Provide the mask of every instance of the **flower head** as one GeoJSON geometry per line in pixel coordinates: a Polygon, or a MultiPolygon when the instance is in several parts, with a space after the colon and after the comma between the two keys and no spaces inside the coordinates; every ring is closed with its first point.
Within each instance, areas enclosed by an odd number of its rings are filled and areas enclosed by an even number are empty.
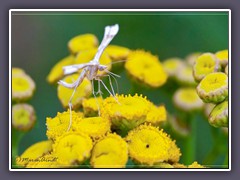
{"type": "Polygon", "coordinates": [[[27,131],[33,128],[34,125],[36,121],[36,117],[34,109],[31,105],[27,104],[14,104],[12,108],[12,124],[15,129],[22,131],[27,131]]]}
{"type": "Polygon", "coordinates": [[[148,125],[144,124],[145,125],[141,125],[134,129],[129,132],[126,138],[125,138],[129,146],[129,156],[135,161],[140,164],[149,165],[151,166],[157,163],[162,162],[178,162],[181,155],[179,148],[175,145],[175,142],[171,140],[171,139],[163,130],[159,130],[158,128],[148,125]]]}
{"type": "Polygon", "coordinates": [[[108,135],[97,142],[94,147],[92,151],[92,154],[90,162],[91,166],[95,168],[124,168],[127,162],[128,158],[128,149],[127,144],[119,135],[115,134],[108,134],[108,135]]]}
{"type": "Polygon", "coordinates": [[[79,35],[72,38],[68,43],[68,47],[71,53],[73,54],[77,54],[79,52],[90,49],[95,48],[98,46],[98,40],[96,36],[92,34],[81,34],[83,35],[79,35]]]}
{"type": "MultiPolygon", "coordinates": [[[[92,86],[90,81],[86,78],[84,78],[82,82],[77,88],[75,92],[74,96],[72,100],[72,105],[73,109],[75,109],[79,107],[82,103],[82,100],[90,96],[92,92],[92,86]]],[[[73,90],[65,87],[61,85],[58,85],[58,90],[57,88],[58,93],[58,97],[60,100],[63,106],[63,107],[67,108],[69,103],[70,97],[72,96],[73,90]]],[[[64,81],[68,83],[72,83],[78,79],[79,75],[77,74],[73,74],[65,77],[63,80],[64,81]]]]}
{"type": "MultiPolygon", "coordinates": [[[[47,134],[46,132],[48,138],[54,140],[58,137],[60,136],[67,131],[70,121],[70,112],[69,110],[62,113],[60,113],[58,112],[56,117],[52,118],[48,117],[47,119],[46,117],[47,134]]],[[[74,127],[78,126],[76,124],[83,118],[83,114],[79,112],[72,111],[72,125],[70,129],[70,131],[74,131],[77,129],[74,127]]]]}
{"type": "Polygon", "coordinates": [[[167,73],[169,77],[174,77],[174,79],[177,75],[178,70],[182,68],[184,66],[185,66],[182,59],[175,57],[177,58],[171,58],[167,59],[163,62],[163,66],[166,73],[167,73]]]}
{"type": "MultiPolygon", "coordinates": [[[[97,52],[98,49],[97,48],[93,48],[93,49],[86,50],[81,52],[77,54],[75,63],[77,64],[81,64],[90,62],[94,57],[97,52]]],[[[107,53],[104,51],[101,56],[99,60],[99,62],[102,66],[103,65],[107,66],[107,70],[110,70],[112,66],[111,60],[107,53]]],[[[98,75],[102,75],[107,73],[104,71],[98,71],[98,75]]]]}
{"type": "Polygon", "coordinates": [[[93,97],[93,98],[84,99],[82,102],[82,105],[85,118],[86,117],[93,117],[98,115],[99,113],[99,111],[98,113],[99,109],[101,106],[103,99],[100,97],[96,97],[98,98],[93,97]]]}
{"type": "Polygon", "coordinates": [[[199,97],[197,93],[195,88],[179,88],[174,94],[173,100],[175,105],[180,109],[185,111],[189,111],[201,109],[203,107],[203,103],[201,99],[199,97]]]}
{"type": "Polygon", "coordinates": [[[228,63],[228,49],[224,49],[226,50],[222,50],[215,53],[216,57],[219,59],[220,63],[222,66],[223,67],[225,67],[228,63]]]}
{"type": "Polygon", "coordinates": [[[166,121],[167,117],[167,112],[165,106],[163,105],[158,106],[158,107],[153,104],[151,104],[150,107],[150,109],[148,113],[146,118],[146,122],[150,123],[155,126],[159,126],[164,122],[166,121]]]}
{"type": "Polygon", "coordinates": [[[22,75],[26,74],[24,70],[20,68],[14,67],[12,67],[12,76],[18,75],[22,75]]]}
{"type": "Polygon", "coordinates": [[[84,133],[88,135],[94,139],[97,139],[104,135],[108,132],[110,132],[110,127],[111,125],[109,120],[101,117],[87,117],[82,119],[76,123],[76,126],[74,126],[76,129],[76,131],[84,133]]]}
{"type": "Polygon", "coordinates": [[[186,168],[188,167],[183,164],[179,163],[175,163],[171,165],[175,168],[186,168]]]}
{"type": "Polygon", "coordinates": [[[226,100],[221,103],[216,105],[213,109],[209,116],[209,122],[212,126],[217,127],[228,127],[228,101],[226,100]]]}
{"type": "Polygon", "coordinates": [[[114,45],[110,45],[106,48],[105,52],[106,50],[106,52],[110,57],[113,62],[116,61],[122,60],[126,60],[130,52],[130,50],[128,48],[120,46],[114,45]]]}
{"type": "Polygon", "coordinates": [[[159,60],[157,56],[155,56],[148,52],[146,52],[142,50],[138,50],[136,51],[132,51],[129,55],[126,63],[125,64],[125,68],[131,77],[135,80],[141,84],[147,85],[147,86],[155,88],[162,86],[167,80],[167,74],[164,70],[162,65],[159,60]]]}
{"type": "Polygon", "coordinates": [[[207,102],[217,103],[222,102],[228,95],[228,78],[226,74],[221,72],[216,72],[218,73],[213,73],[209,74],[201,81],[197,87],[197,92],[199,96],[204,102],[209,103],[207,102]]]}
{"type": "Polygon", "coordinates": [[[74,64],[75,60],[75,57],[72,55],[70,55],[62,59],[56,64],[54,66],[51,70],[47,77],[47,81],[50,83],[54,83],[61,79],[64,75],[63,71],[63,67],[65,66],[74,64]]]}
{"type": "Polygon", "coordinates": [[[12,99],[16,101],[22,101],[27,100],[32,97],[35,89],[35,84],[31,77],[19,69],[17,71],[14,67],[12,74],[12,99]]]}
{"type": "Polygon", "coordinates": [[[220,71],[221,66],[220,65],[219,61],[215,55],[211,53],[203,53],[197,58],[193,67],[193,75],[196,81],[201,81],[206,75],[211,73],[220,71]]]}
{"type": "Polygon", "coordinates": [[[47,140],[45,141],[41,141],[36,143],[32,145],[23,152],[21,156],[17,157],[16,161],[17,165],[24,166],[28,164],[28,162],[32,161],[36,159],[45,155],[45,154],[49,154],[52,150],[52,142],[51,140],[47,140]]]}
{"type": "Polygon", "coordinates": [[[84,161],[90,157],[90,153],[92,149],[93,145],[91,138],[87,135],[82,133],[76,132],[68,132],[61,135],[63,136],[58,137],[53,145],[53,153],[58,159],[59,164],[66,166],[70,166],[70,167],[74,165],[83,163],[84,161]]]}
{"type": "Polygon", "coordinates": [[[138,96],[137,94],[133,96],[129,95],[116,95],[116,97],[109,97],[104,100],[102,105],[101,112],[101,116],[110,120],[113,126],[113,129],[118,129],[122,131],[126,132],[129,130],[134,128],[145,121],[148,113],[150,109],[150,102],[145,98],[147,97],[138,96]]]}
{"type": "Polygon", "coordinates": [[[188,168],[205,168],[205,167],[199,164],[197,164],[199,163],[195,161],[190,165],[189,164],[188,168]]]}

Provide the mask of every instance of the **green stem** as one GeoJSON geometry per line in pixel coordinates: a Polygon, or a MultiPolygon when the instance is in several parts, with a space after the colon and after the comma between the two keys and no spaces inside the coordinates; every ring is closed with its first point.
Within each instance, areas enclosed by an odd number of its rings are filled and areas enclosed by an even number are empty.
{"type": "MultiPolygon", "coordinates": [[[[217,140],[213,145],[211,150],[206,156],[203,161],[203,164],[211,166],[217,158],[219,155],[218,145],[219,143],[217,140]]],[[[217,129],[213,128],[211,128],[211,132],[213,139],[219,139],[218,137],[218,133],[217,129]]]]}
{"type": "Polygon", "coordinates": [[[185,144],[186,142],[185,146],[184,159],[183,159],[185,164],[188,165],[192,164],[196,159],[195,160],[196,156],[196,139],[197,131],[196,133],[197,128],[196,130],[197,124],[196,119],[194,119],[192,114],[189,114],[188,118],[189,116],[188,122],[190,126],[190,130],[189,135],[186,137],[185,144]]]}
{"type": "Polygon", "coordinates": [[[214,145],[214,146],[210,152],[205,158],[203,162],[204,165],[208,165],[211,166],[214,162],[218,156],[219,154],[218,149],[216,145],[214,145]]]}
{"type": "Polygon", "coordinates": [[[18,150],[19,144],[21,140],[25,133],[24,132],[20,132],[16,130],[13,128],[12,131],[12,154],[13,162],[19,154],[18,150]]]}

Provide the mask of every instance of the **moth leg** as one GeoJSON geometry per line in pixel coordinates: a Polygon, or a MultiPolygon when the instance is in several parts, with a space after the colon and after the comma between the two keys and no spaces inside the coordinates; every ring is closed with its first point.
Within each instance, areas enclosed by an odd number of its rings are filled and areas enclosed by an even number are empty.
{"type": "Polygon", "coordinates": [[[94,88],[94,80],[91,80],[92,84],[92,92],[96,102],[98,109],[98,114],[100,117],[100,106],[98,100],[97,100],[94,88]]]}
{"type": "Polygon", "coordinates": [[[67,131],[69,131],[71,127],[72,123],[72,100],[76,91],[76,90],[78,86],[75,86],[74,90],[71,96],[68,104],[69,106],[70,114],[70,118],[69,125],[67,131]]]}
{"type": "Polygon", "coordinates": [[[99,80],[107,91],[108,91],[109,94],[114,97],[115,100],[120,104],[117,98],[115,97],[117,96],[113,96],[113,95],[104,83],[100,78],[99,80]]]}

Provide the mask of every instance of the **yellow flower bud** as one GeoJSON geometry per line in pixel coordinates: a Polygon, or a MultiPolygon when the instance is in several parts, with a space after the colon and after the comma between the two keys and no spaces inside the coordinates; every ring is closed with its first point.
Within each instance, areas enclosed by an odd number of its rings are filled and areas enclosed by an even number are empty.
{"type": "Polygon", "coordinates": [[[146,52],[142,50],[138,50],[136,51],[132,51],[129,55],[126,63],[125,64],[125,68],[130,76],[131,78],[132,76],[133,80],[142,85],[145,85],[152,88],[156,88],[161,86],[165,84],[167,80],[168,75],[167,74],[164,70],[162,65],[159,60],[157,56],[155,56],[148,52],[146,52]]]}
{"type": "Polygon", "coordinates": [[[172,141],[170,137],[162,130],[160,130],[156,127],[149,125],[143,124],[145,125],[141,125],[134,129],[130,131],[125,139],[129,146],[129,154],[130,158],[134,160],[136,163],[145,165],[152,166],[158,163],[171,161],[169,162],[178,162],[181,155],[180,149],[176,146],[175,141],[172,141]]]}
{"type": "Polygon", "coordinates": [[[216,105],[213,109],[209,116],[209,122],[212,126],[217,127],[228,127],[228,101],[226,100],[221,103],[216,105]]]}
{"type": "Polygon", "coordinates": [[[215,73],[208,74],[207,76],[204,77],[204,78],[199,84],[197,87],[197,92],[199,96],[204,102],[209,103],[217,103],[222,102],[227,96],[228,98],[228,77],[225,73],[219,72],[215,73]]]}
{"type": "Polygon", "coordinates": [[[20,131],[28,131],[33,128],[34,125],[36,121],[36,117],[34,109],[31,105],[27,104],[14,104],[12,108],[12,124],[14,128],[20,131]]]}
{"type": "Polygon", "coordinates": [[[218,58],[220,63],[222,66],[223,67],[225,67],[228,63],[228,50],[226,49],[224,50],[222,50],[215,53],[216,57],[218,58]]]}
{"type": "Polygon", "coordinates": [[[95,48],[98,46],[98,40],[96,36],[92,34],[81,34],[83,35],[79,35],[72,38],[68,43],[68,47],[71,53],[73,54],[77,54],[79,52],[90,49],[95,48]]]}
{"type": "Polygon", "coordinates": [[[203,53],[197,58],[193,67],[193,75],[196,81],[200,81],[207,75],[214,72],[217,72],[221,70],[221,67],[219,61],[215,55],[211,53],[203,53]]]}
{"type": "Polygon", "coordinates": [[[91,154],[90,155],[93,145],[91,138],[87,135],[82,133],[76,132],[68,132],[57,138],[53,145],[53,153],[58,159],[59,164],[60,164],[66,167],[72,167],[75,165],[82,164],[85,160],[89,158],[91,154]]]}
{"type": "Polygon", "coordinates": [[[58,62],[54,66],[49,73],[47,77],[47,81],[52,84],[57,82],[58,80],[62,79],[64,75],[63,71],[63,67],[66,66],[71,65],[75,63],[75,57],[72,55],[70,55],[62,59],[58,62]]]}
{"type": "MultiPolygon", "coordinates": [[[[84,78],[81,84],[77,87],[76,91],[72,100],[72,105],[73,109],[76,109],[81,106],[82,102],[84,98],[88,98],[92,93],[92,85],[90,81],[86,78],[84,78]]],[[[62,104],[64,108],[68,108],[69,106],[69,102],[71,95],[72,97],[73,90],[65,87],[61,85],[58,85],[57,94],[58,92],[58,97],[62,104]]],[[[77,74],[73,74],[65,77],[63,80],[64,81],[68,83],[72,83],[78,79],[79,75],[77,74]]]]}
{"type": "Polygon", "coordinates": [[[90,163],[93,168],[124,168],[126,165],[128,158],[128,149],[127,144],[119,135],[115,134],[108,134],[108,135],[97,142],[94,147],[92,151],[92,155],[91,158],[90,163]]]}

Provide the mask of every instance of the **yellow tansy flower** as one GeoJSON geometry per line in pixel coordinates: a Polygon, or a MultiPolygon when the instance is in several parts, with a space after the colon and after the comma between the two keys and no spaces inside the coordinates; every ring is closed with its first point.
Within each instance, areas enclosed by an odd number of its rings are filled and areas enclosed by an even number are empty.
{"type": "Polygon", "coordinates": [[[81,34],[83,35],[79,35],[72,38],[68,43],[68,47],[71,53],[73,54],[77,54],[79,52],[90,49],[95,48],[98,46],[98,40],[96,36],[92,34],[81,34]]]}
{"type": "MultiPolygon", "coordinates": [[[[93,48],[95,49],[91,49],[83,51],[77,54],[76,58],[76,62],[74,63],[78,64],[81,64],[90,62],[94,57],[97,52],[97,48],[93,48]]],[[[112,65],[111,61],[112,62],[110,58],[106,52],[104,51],[101,56],[99,60],[99,62],[101,65],[105,65],[107,66],[107,70],[111,70],[112,65]]],[[[102,75],[107,73],[103,71],[98,71],[98,75],[102,75]]]]}
{"type": "Polygon", "coordinates": [[[62,136],[58,137],[53,145],[53,153],[58,159],[59,164],[64,165],[62,166],[67,166],[71,167],[71,166],[83,163],[84,161],[90,157],[90,153],[92,149],[93,145],[91,138],[87,135],[77,132],[67,132],[69,133],[64,133],[62,136]]]}
{"type": "Polygon", "coordinates": [[[167,80],[168,75],[167,74],[164,70],[162,65],[159,60],[157,56],[155,56],[148,52],[146,52],[142,50],[138,50],[136,51],[132,51],[129,55],[126,63],[125,64],[125,68],[131,77],[135,80],[141,84],[143,83],[145,85],[155,88],[162,86],[167,80]]]}
{"type": "Polygon", "coordinates": [[[215,53],[216,57],[220,60],[220,65],[221,63],[222,67],[225,67],[228,63],[228,49],[224,49],[226,50],[222,50],[215,53]]]}
{"type": "MultiPolygon", "coordinates": [[[[54,140],[58,137],[62,135],[63,133],[67,132],[68,127],[70,122],[70,112],[69,110],[62,113],[60,113],[58,112],[56,117],[52,118],[49,117],[47,118],[46,119],[47,132],[46,134],[48,138],[54,140]]],[[[70,129],[70,131],[75,131],[76,129],[76,124],[83,118],[83,114],[79,112],[77,113],[74,111],[72,111],[72,125],[70,129]]]]}
{"type": "Polygon", "coordinates": [[[197,87],[197,92],[199,96],[204,102],[209,103],[207,102],[217,103],[222,102],[228,95],[228,77],[225,73],[219,72],[215,73],[213,73],[209,74],[201,81],[197,87]]]}
{"type": "Polygon", "coordinates": [[[175,163],[171,165],[175,168],[186,168],[188,167],[183,164],[179,163],[175,163]]]}
{"type": "Polygon", "coordinates": [[[150,102],[145,98],[147,97],[138,96],[137,94],[133,96],[129,95],[116,95],[116,97],[109,97],[104,100],[102,105],[101,112],[101,116],[110,120],[113,126],[113,129],[117,129],[120,130],[125,133],[129,130],[132,129],[142,123],[145,122],[147,115],[150,109],[150,102]]]}
{"type": "Polygon", "coordinates": [[[176,78],[179,83],[183,85],[195,86],[198,84],[195,81],[194,77],[193,76],[193,72],[192,67],[186,65],[184,66],[183,66],[179,69],[178,70],[176,73],[176,78]]]}
{"type": "MultiPolygon", "coordinates": [[[[89,97],[92,93],[92,86],[90,81],[86,78],[85,77],[81,84],[77,87],[76,91],[72,100],[72,104],[73,108],[74,109],[78,108],[82,103],[82,100],[85,98],[89,97]]],[[[68,105],[71,95],[72,97],[73,90],[65,87],[61,85],[58,85],[58,90],[57,88],[58,93],[58,97],[62,104],[64,108],[68,108],[70,106],[68,105]]],[[[68,83],[72,83],[78,79],[79,75],[77,74],[74,74],[67,76],[62,80],[68,83]]]]}
{"type": "Polygon", "coordinates": [[[134,129],[129,132],[126,138],[125,138],[129,146],[129,156],[135,161],[140,164],[146,165],[150,165],[151,166],[157,163],[170,161],[173,162],[178,162],[181,155],[180,151],[175,144],[171,139],[163,130],[159,130],[158,128],[148,125],[144,124],[145,125],[141,125],[134,129]]]}
{"type": "Polygon", "coordinates": [[[207,168],[203,166],[199,164],[197,164],[199,163],[195,161],[190,165],[189,164],[188,168],[207,168]]]}
{"type": "Polygon", "coordinates": [[[219,61],[215,55],[211,53],[203,53],[197,58],[193,67],[193,75],[196,81],[200,81],[208,74],[215,72],[220,71],[221,67],[219,61]]]}
{"type": "Polygon", "coordinates": [[[226,100],[221,103],[216,105],[213,109],[209,116],[209,122],[212,126],[217,127],[228,127],[228,101],[226,100]]]}
{"type": "Polygon", "coordinates": [[[17,165],[24,166],[28,164],[29,162],[33,161],[38,158],[41,157],[46,154],[50,153],[52,150],[52,142],[51,140],[47,140],[45,141],[41,141],[36,143],[32,145],[23,152],[21,156],[17,157],[16,160],[17,165]]]}
{"type": "Polygon", "coordinates": [[[147,113],[146,122],[150,123],[155,126],[159,126],[164,122],[166,121],[167,117],[167,113],[166,109],[164,105],[161,105],[158,107],[153,104],[149,106],[151,106],[151,108],[148,114],[147,113]]]}
{"type": "Polygon", "coordinates": [[[75,63],[75,57],[72,55],[70,55],[62,59],[56,64],[54,66],[51,70],[47,77],[47,81],[50,83],[54,83],[61,79],[64,75],[63,71],[63,67],[66,66],[71,65],[75,63]]]}
{"type": "Polygon", "coordinates": [[[27,131],[33,128],[34,125],[36,121],[36,117],[34,109],[31,105],[27,104],[14,104],[12,108],[12,124],[15,129],[22,131],[27,131]]]}
{"type": "Polygon", "coordinates": [[[43,156],[36,159],[32,161],[27,164],[26,168],[63,168],[63,166],[58,163],[58,157],[53,156],[55,155],[49,154],[47,154],[43,156]]]}
{"type": "Polygon", "coordinates": [[[90,117],[97,116],[99,113],[99,109],[100,111],[101,105],[103,100],[102,97],[96,97],[85,99],[82,102],[82,103],[83,110],[85,117],[90,117]]]}
{"type": "Polygon", "coordinates": [[[24,70],[20,68],[14,67],[12,67],[12,76],[19,75],[21,75],[26,74],[24,70]]]}
{"type": "Polygon", "coordinates": [[[27,100],[32,97],[35,89],[35,84],[31,77],[28,75],[24,73],[16,74],[16,70],[15,72],[12,76],[12,100],[19,101],[27,100]]]}
{"type": "Polygon", "coordinates": [[[173,97],[173,101],[176,106],[177,107],[182,110],[187,111],[197,110],[202,108],[203,106],[203,102],[199,97],[197,93],[195,88],[190,88],[186,87],[188,88],[180,88],[175,92],[173,97]]]}
{"type": "Polygon", "coordinates": [[[108,134],[107,136],[100,140],[96,143],[93,149],[91,158],[90,163],[93,168],[124,168],[126,165],[128,158],[128,149],[127,144],[119,135],[115,134],[108,134]]]}
{"type": "Polygon", "coordinates": [[[116,61],[122,60],[126,60],[130,52],[130,49],[129,49],[125,47],[114,45],[109,45],[105,50],[106,52],[110,57],[113,62],[116,61]]]}
{"type": "Polygon", "coordinates": [[[89,118],[84,118],[77,122],[76,126],[75,127],[77,132],[82,132],[88,135],[94,139],[97,139],[104,135],[108,132],[110,132],[110,121],[107,119],[100,117],[87,117],[89,118]]]}
{"type": "Polygon", "coordinates": [[[169,77],[174,77],[174,79],[177,75],[178,70],[182,68],[184,66],[185,66],[182,59],[175,57],[173,58],[166,59],[163,63],[163,66],[166,73],[167,73],[169,77]]]}

